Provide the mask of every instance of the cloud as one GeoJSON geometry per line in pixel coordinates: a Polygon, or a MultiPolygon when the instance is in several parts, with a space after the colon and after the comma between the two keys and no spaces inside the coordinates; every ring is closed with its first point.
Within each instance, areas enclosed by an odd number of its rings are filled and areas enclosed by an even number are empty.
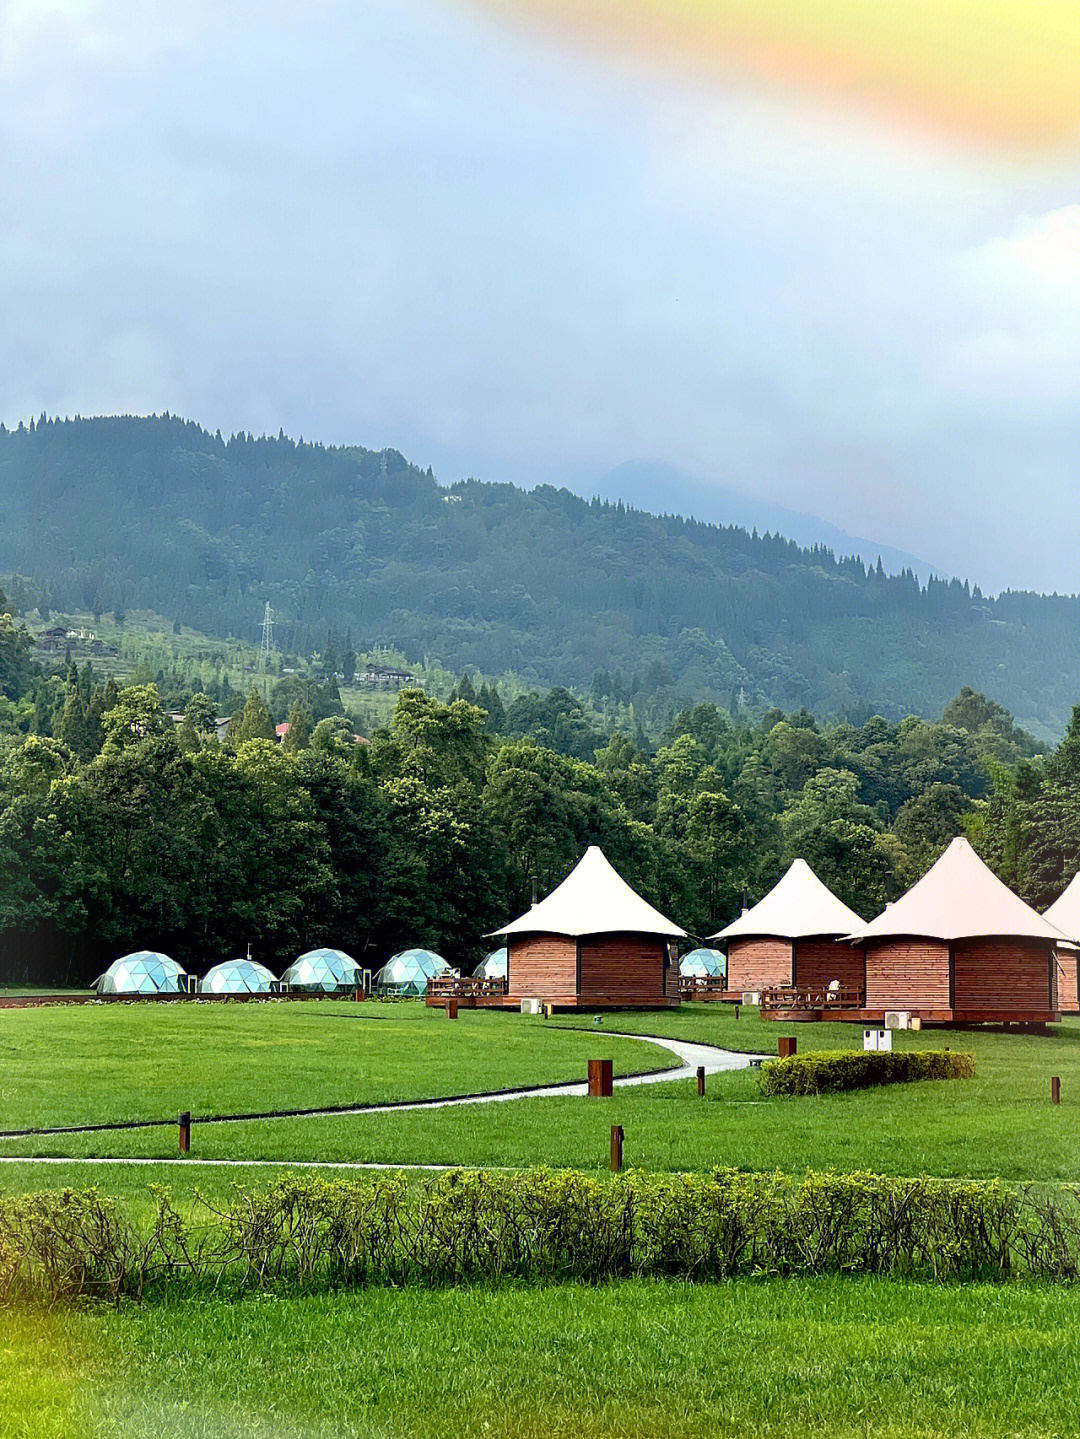
{"type": "Polygon", "coordinates": [[[968,395],[1023,408],[1030,415],[1073,403],[1080,397],[1080,205],[1072,204],[1015,221],[1007,234],[990,237],[960,256],[955,267],[959,292],[969,316],[951,342],[942,347],[936,374],[941,384],[968,395]]]}
{"type": "MultiPolygon", "coordinates": [[[[462,474],[585,481],[637,456],[657,456],[705,480],[741,487],[992,583],[1050,578],[1022,549],[1023,534],[1042,530],[1076,445],[1067,410],[1078,325],[1070,289],[1077,218],[1061,196],[1072,186],[1049,167],[979,165],[785,95],[608,67],[437,0],[360,5],[331,0],[302,15],[287,0],[83,5],[17,0],[17,76],[0,90],[0,123],[7,136],[5,225],[0,235],[0,416],[10,424],[39,411],[173,410],[209,424],[396,447],[450,479],[462,474]],[[1014,517],[1006,460],[1022,464],[1029,517],[1014,517]],[[1008,514],[999,537],[964,522],[1008,514]]],[[[1080,535],[1066,518],[1051,582],[1066,584],[1080,535]]]]}

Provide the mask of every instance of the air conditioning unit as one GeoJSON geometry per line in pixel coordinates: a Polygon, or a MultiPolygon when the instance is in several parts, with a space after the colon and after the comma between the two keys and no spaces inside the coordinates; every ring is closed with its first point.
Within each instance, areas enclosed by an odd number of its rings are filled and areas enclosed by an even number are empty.
{"type": "Polygon", "coordinates": [[[892,1052],[892,1029],[864,1029],[864,1051],[875,1051],[892,1052]]]}
{"type": "Polygon", "coordinates": [[[520,1002],[520,1014],[541,1015],[543,1007],[543,1001],[538,998],[523,998],[520,1002]]]}
{"type": "Polygon", "coordinates": [[[907,1011],[885,1011],[884,1020],[886,1029],[895,1030],[905,1030],[911,1028],[911,1013],[907,1011]]]}
{"type": "Polygon", "coordinates": [[[755,1006],[760,1005],[760,991],[743,991],[741,998],[742,1005],[755,1006]]]}

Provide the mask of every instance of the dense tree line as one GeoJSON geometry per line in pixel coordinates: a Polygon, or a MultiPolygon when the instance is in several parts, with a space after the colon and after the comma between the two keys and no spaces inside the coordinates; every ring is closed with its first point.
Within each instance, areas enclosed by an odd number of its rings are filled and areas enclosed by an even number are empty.
{"type": "MultiPolygon", "coordinates": [[[[1042,899],[1060,889],[1080,858],[1080,713],[1059,750],[1047,757],[999,705],[965,688],[933,724],[914,718],[821,726],[808,711],[771,711],[752,725],[705,701],[678,714],[655,748],[627,733],[601,734],[567,690],[525,696],[500,712],[466,677],[447,703],[414,689],[402,692],[391,722],[360,744],[343,714],[310,714],[303,693],[291,695],[288,734],[278,743],[270,710],[253,689],[218,743],[212,703],[199,691],[184,695],[183,722],[174,724],[154,684],[114,685],[72,668],[52,733],[0,733],[0,964],[7,979],[86,983],[116,954],[138,947],[163,948],[196,972],[247,948],[274,968],[317,943],[340,945],[373,966],[405,944],[432,944],[456,964],[474,964],[492,927],[526,907],[533,878],[545,893],[594,842],[644,895],[700,937],[716,929],[774,883],[792,857],[802,854],[847,903],[868,916],[921,873],[954,834],[969,829],[1002,872],[1042,899]]],[[[6,701],[16,707],[37,681],[15,625],[0,625],[0,657],[6,701]]]]}
{"type": "Polygon", "coordinates": [[[324,447],[285,438],[210,435],[192,423],[165,416],[151,419],[40,420],[0,434],[0,570],[51,578],[16,580],[12,592],[20,608],[122,611],[138,604],[176,617],[209,634],[252,637],[266,599],[277,609],[279,642],[286,651],[323,653],[344,666],[359,652],[390,644],[415,664],[435,657],[454,671],[513,677],[516,689],[568,684],[590,697],[611,726],[628,713],[655,738],[684,705],[707,698],[734,715],[757,718],[772,705],[860,723],[879,713],[895,721],[910,712],[935,714],[968,681],[989,692],[1042,734],[1064,730],[1080,665],[1080,600],[1022,593],[989,599],[964,582],[917,579],[784,540],[578,498],[563,490],[464,481],[447,490],[396,452],[324,447]]]}

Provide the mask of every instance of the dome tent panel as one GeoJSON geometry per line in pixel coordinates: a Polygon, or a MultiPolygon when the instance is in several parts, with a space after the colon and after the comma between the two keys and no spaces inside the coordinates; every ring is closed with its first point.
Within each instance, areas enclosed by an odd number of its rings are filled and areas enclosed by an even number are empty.
{"type": "Polygon", "coordinates": [[[425,993],[428,980],[436,975],[451,972],[451,966],[436,952],[421,948],[413,948],[395,954],[373,977],[373,988],[376,993],[386,995],[421,996],[425,993]]]}
{"type": "Polygon", "coordinates": [[[147,995],[161,993],[176,994],[184,991],[185,970],[167,955],[150,951],[138,951],[116,960],[95,982],[94,987],[99,994],[120,994],[147,995]]]}
{"type": "Polygon", "coordinates": [[[276,977],[264,966],[246,958],[224,962],[210,969],[200,980],[198,988],[199,993],[222,994],[269,993],[272,985],[277,985],[276,977]]]}
{"type": "Polygon", "coordinates": [[[505,979],[507,975],[507,949],[503,947],[489,952],[474,971],[474,976],[486,979],[505,979]]]}
{"type": "Polygon", "coordinates": [[[321,948],[304,953],[283,972],[282,984],[288,984],[291,988],[316,992],[333,993],[352,990],[358,987],[361,981],[361,968],[354,959],[343,951],[329,948],[321,948]]]}
{"type": "Polygon", "coordinates": [[[722,976],[726,974],[726,957],[721,951],[706,947],[698,947],[688,953],[680,959],[679,965],[680,973],[684,976],[696,978],[722,976]]]}

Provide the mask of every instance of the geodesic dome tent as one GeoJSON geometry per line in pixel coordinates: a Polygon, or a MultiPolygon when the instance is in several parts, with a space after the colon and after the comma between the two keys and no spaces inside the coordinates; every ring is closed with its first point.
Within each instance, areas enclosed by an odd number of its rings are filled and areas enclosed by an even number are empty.
{"type": "Polygon", "coordinates": [[[727,966],[726,956],[719,950],[706,947],[698,947],[691,951],[680,959],[679,966],[681,975],[695,978],[725,975],[727,966]]]}
{"type": "Polygon", "coordinates": [[[484,959],[474,970],[474,976],[489,979],[505,979],[507,975],[508,956],[506,946],[487,953],[484,959]]]}
{"type": "Polygon", "coordinates": [[[360,986],[362,977],[360,967],[353,958],[341,950],[329,948],[320,948],[305,953],[286,969],[282,976],[282,983],[296,989],[318,992],[332,993],[353,990],[360,986]]]}
{"type": "Polygon", "coordinates": [[[164,954],[150,951],[138,951],[117,959],[93,984],[98,994],[118,994],[149,995],[157,993],[175,994],[186,991],[185,972],[179,964],[164,954]]]}
{"type": "Polygon", "coordinates": [[[199,982],[199,993],[224,994],[268,993],[277,982],[275,976],[264,966],[249,959],[244,958],[224,962],[210,969],[199,982]]]}
{"type": "Polygon", "coordinates": [[[394,955],[373,977],[373,988],[375,993],[383,995],[422,996],[425,992],[428,980],[433,976],[449,972],[452,968],[443,958],[434,952],[423,948],[412,948],[394,955]]]}

